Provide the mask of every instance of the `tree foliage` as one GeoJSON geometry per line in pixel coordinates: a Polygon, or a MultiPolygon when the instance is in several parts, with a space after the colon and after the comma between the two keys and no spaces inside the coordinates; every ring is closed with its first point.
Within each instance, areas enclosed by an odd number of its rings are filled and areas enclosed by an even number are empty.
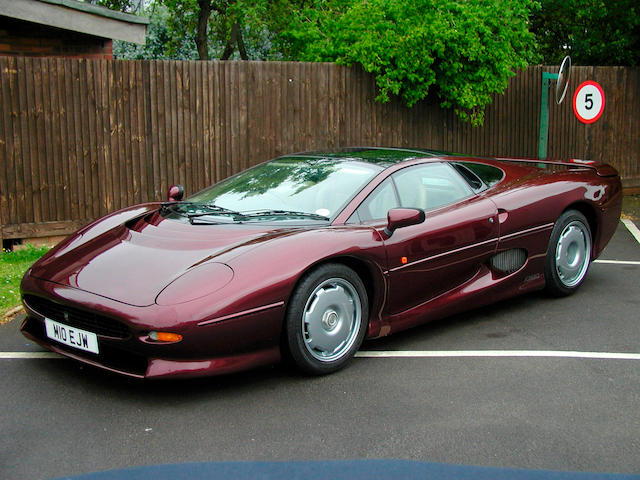
{"type": "Polygon", "coordinates": [[[289,27],[279,38],[286,58],[308,61],[333,61],[347,65],[360,64],[366,72],[374,73],[379,90],[378,100],[388,101],[391,95],[399,95],[407,106],[411,106],[433,92],[444,108],[454,108],[459,116],[476,124],[482,123],[484,106],[491,102],[492,94],[504,91],[515,69],[525,68],[534,57],[534,38],[528,31],[527,23],[531,8],[537,4],[530,0],[362,0],[315,0],[311,5],[298,11],[289,27]]]}
{"type": "Polygon", "coordinates": [[[166,8],[159,4],[152,4],[145,9],[141,13],[149,18],[150,22],[147,32],[146,43],[142,45],[115,40],[113,46],[114,58],[134,60],[184,60],[197,58],[197,51],[193,37],[186,35],[176,36],[169,28],[169,13],[166,8]]]}
{"type": "Polygon", "coordinates": [[[108,8],[112,10],[119,11],[125,13],[136,13],[143,10],[144,4],[144,0],[84,0],[85,2],[101,6],[108,8]]]}
{"type": "Polygon", "coordinates": [[[531,31],[535,34],[539,50],[544,62],[548,64],[558,64],[565,55],[571,55],[574,64],[591,65],[620,65],[635,66],[640,65],[640,3],[636,0],[541,0],[542,8],[532,14],[531,21],[531,31]]]}
{"type": "Polygon", "coordinates": [[[265,60],[278,57],[278,53],[274,51],[274,35],[283,18],[290,15],[291,7],[296,5],[296,0],[159,0],[170,12],[168,27],[174,39],[186,36],[193,38],[198,46],[198,59],[220,58],[224,60],[231,59],[254,59],[265,60]]]}

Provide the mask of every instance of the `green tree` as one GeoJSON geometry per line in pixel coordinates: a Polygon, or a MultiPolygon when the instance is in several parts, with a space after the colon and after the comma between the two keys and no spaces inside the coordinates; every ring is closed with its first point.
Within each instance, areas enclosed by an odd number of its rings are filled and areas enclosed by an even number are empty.
{"type": "Polygon", "coordinates": [[[289,24],[278,37],[279,47],[285,58],[306,61],[333,61],[346,65],[360,64],[365,71],[375,75],[379,92],[378,101],[389,101],[391,95],[399,95],[407,106],[411,106],[433,92],[444,108],[453,108],[460,117],[477,125],[483,122],[483,107],[491,101],[493,94],[503,92],[515,69],[525,68],[534,58],[534,37],[528,30],[528,20],[531,11],[537,4],[531,0],[315,0],[310,5],[297,10],[289,24]]]}
{"type": "Polygon", "coordinates": [[[531,30],[535,35],[543,61],[548,64],[558,64],[565,55],[571,55],[574,64],[591,65],[620,65],[635,66],[640,65],[640,5],[637,0],[541,0],[542,8],[531,15],[531,30]]]}
{"type": "Polygon", "coordinates": [[[273,51],[274,41],[274,26],[281,25],[282,18],[290,14],[290,6],[296,3],[290,0],[159,0],[168,10],[170,14],[168,25],[174,39],[187,37],[193,38],[197,47],[199,59],[218,58],[222,60],[237,58],[244,60],[278,58],[278,53],[273,51]]]}
{"type": "Polygon", "coordinates": [[[125,13],[136,13],[143,10],[144,4],[144,0],[82,0],[89,3],[105,7],[107,8],[125,13]]]}
{"type": "Polygon", "coordinates": [[[147,32],[146,43],[142,45],[116,40],[113,44],[113,50],[115,58],[133,60],[169,60],[184,60],[197,58],[197,51],[193,38],[186,35],[175,37],[169,29],[169,13],[166,8],[158,3],[152,3],[140,13],[151,20],[147,32]]]}

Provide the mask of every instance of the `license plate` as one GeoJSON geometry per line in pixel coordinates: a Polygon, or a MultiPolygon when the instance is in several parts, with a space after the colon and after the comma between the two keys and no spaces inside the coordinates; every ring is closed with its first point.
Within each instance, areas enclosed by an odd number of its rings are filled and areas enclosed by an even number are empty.
{"type": "Polygon", "coordinates": [[[94,333],[59,323],[47,318],[45,320],[47,336],[51,339],[72,347],[97,354],[99,353],[97,337],[94,333]]]}

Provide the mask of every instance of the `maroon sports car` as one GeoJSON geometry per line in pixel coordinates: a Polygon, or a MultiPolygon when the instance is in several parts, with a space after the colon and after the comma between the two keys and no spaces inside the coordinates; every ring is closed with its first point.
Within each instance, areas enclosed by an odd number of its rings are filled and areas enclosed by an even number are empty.
{"type": "Polygon", "coordinates": [[[617,227],[621,208],[621,183],[616,171],[608,165],[585,162],[547,162],[453,156],[425,150],[354,148],[337,151],[294,154],[260,164],[182,200],[180,190],[172,186],[169,202],[143,204],[120,210],[83,228],[50,251],[25,274],[21,288],[27,317],[21,328],[25,335],[47,348],[89,364],[134,377],[180,377],[228,373],[287,358],[305,373],[322,374],[340,370],[354,355],[364,338],[374,339],[435,319],[543,287],[555,296],[572,294],[583,282],[591,261],[599,256],[617,227]]]}

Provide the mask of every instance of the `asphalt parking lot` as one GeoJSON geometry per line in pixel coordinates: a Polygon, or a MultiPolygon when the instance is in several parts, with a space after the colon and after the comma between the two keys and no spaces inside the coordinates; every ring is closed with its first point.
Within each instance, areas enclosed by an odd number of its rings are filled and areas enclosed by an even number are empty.
{"type": "Polygon", "coordinates": [[[470,465],[640,474],[640,243],[622,223],[600,260],[592,265],[586,282],[574,296],[555,300],[537,292],[365,344],[349,368],[327,377],[304,378],[279,365],[230,376],[196,380],[146,383],[118,377],[57,357],[36,358],[42,350],[17,333],[20,318],[0,327],[0,475],[4,480],[49,478],[140,465],[203,461],[397,458],[470,465]]]}

